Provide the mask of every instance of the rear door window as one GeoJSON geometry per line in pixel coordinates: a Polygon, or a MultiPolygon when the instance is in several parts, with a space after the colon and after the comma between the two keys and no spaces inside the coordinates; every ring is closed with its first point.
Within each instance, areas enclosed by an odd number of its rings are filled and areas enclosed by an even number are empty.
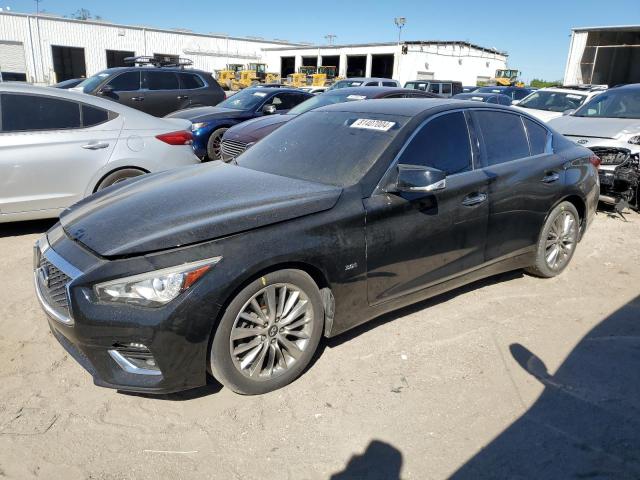
{"type": "Polygon", "coordinates": [[[402,153],[399,163],[426,166],[445,171],[448,175],[461,173],[472,169],[472,157],[470,139],[466,120],[462,112],[455,112],[438,116],[424,125],[416,134],[402,153]]]}
{"type": "Polygon", "coordinates": [[[150,90],[175,90],[179,89],[178,79],[176,74],[172,72],[152,71],[143,72],[142,79],[143,88],[150,90]]]}
{"type": "Polygon", "coordinates": [[[452,91],[452,85],[448,83],[444,83],[446,84],[442,84],[442,88],[441,90],[443,95],[451,95],[452,91]]]}
{"type": "Polygon", "coordinates": [[[53,130],[81,128],[80,105],[76,102],[44,96],[15,94],[3,94],[0,98],[1,106],[1,124],[3,132],[28,131],[53,130]]]}
{"type": "Polygon", "coordinates": [[[267,103],[275,106],[277,110],[289,110],[308,97],[304,97],[301,95],[290,93],[281,93],[273,96],[271,100],[267,103]]]}
{"type": "Polygon", "coordinates": [[[429,92],[437,94],[440,94],[440,86],[442,86],[438,83],[431,83],[429,86],[429,92]]]}
{"type": "Polygon", "coordinates": [[[395,82],[384,81],[386,82],[382,82],[383,87],[384,86],[391,87],[395,87],[397,86],[395,82]]]}
{"type": "Polygon", "coordinates": [[[180,73],[179,76],[182,89],[196,89],[205,86],[204,82],[198,75],[190,73],[180,73]]]}
{"type": "Polygon", "coordinates": [[[130,72],[123,73],[117,76],[107,83],[108,85],[113,88],[114,91],[135,91],[140,89],[140,71],[132,71],[130,72]]]}
{"type": "Polygon", "coordinates": [[[487,166],[495,165],[530,156],[529,150],[529,146],[523,123],[519,115],[504,112],[490,111],[475,111],[473,114],[482,137],[483,141],[482,147],[487,166]]]}

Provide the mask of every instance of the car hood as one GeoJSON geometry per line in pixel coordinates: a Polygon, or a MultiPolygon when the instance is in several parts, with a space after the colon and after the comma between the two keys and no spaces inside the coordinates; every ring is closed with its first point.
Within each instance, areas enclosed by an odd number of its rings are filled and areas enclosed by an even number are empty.
{"type": "Polygon", "coordinates": [[[245,143],[254,142],[261,139],[293,118],[295,118],[295,115],[280,114],[282,115],[270,115],[250,120],[237,125],[228,130],[224,135],[224,139],[238,141],[245,143]]]}
{"type": "Polygon", "coordinates": [[[520,107],[514,104],[513,108],[517,109],[530,115],[544,122],[548,122],[553,119],[558,118],[563,116],[563,112],[558,112],[536,109],[520,107]]]}
{"type": "Polygon", "coordinates": [[[590,137],[617,139],[631,135],[640,133],[640,120],[634,119],[606,118],[579,117],[568,115],[553,120],[549,122],[550,126],[565,135],[571,136],[590,137]]]}
{"type": "Polygon", "coordinates": [[[249,115],[249,112],[242,110],[231,109],[222,107],[196,107],[180,110],[169,114],[164,118],[180,118],[189,120],[194,123],[208,121],[223,118],[230,118],[243,117],[249,115]]]}
{"type": "Polygon", "coordinates": [[[106,257],[116,257],[147,253],[202,242],[329,209],[334,206],[342,192],[341,188],[278,176],[220,162],[213,162],[144,176],[106,189],[78,203],[61,214],[60,220],[68,235],[99,255],[106,257]]]}

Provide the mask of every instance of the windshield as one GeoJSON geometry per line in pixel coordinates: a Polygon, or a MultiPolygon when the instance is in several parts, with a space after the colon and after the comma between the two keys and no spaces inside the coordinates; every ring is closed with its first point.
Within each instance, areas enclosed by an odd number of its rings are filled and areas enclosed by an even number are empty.
{"type": "Polygon", "coordinates": [[[572,109],[576,109],[586,100],[586,95],[571,93],[548,91],[541,90],[533,93],[521,100],[518,106],[526,108],[548,111],[555,112],[563,112],[572,109]]]}
{"type": "Polygon", "coordinates": [[[352,185],[361,180],[410,118],[401,116],[366,113],[312,111],[287,123],[253,146],[238,157],[237,162],[240,166],[272,174],[331,185],[342,186],[352,185]]]}
{"type": "Polygon", "coordinates": [[[290,115],[298,115],[317,108],[324,106],[348,101],[363,100],[367,98],[365,95],[359,95],[347,93],[339,94],[323,94],[310,98],[291,109],[288,113],[290,115]]]}
{"type": "Polygon", "coordinates": [[[346,79],[348,80],[342,80],[336,83],[329,88],[332,90],[343,88],[354,87],[362,86],[364,82],[361,80],[352,80],[346,79]]]}
{"type": "Polygon", "coordinates": [[[109,72],[100,72],[87,78],[77,85],[77,88],[82,88],[82,91],[86,93],[90,93],[107,78],[111,75],[109,72]]]}
{"type": "Polygon", "coordinates": [[[623,118],[640,119],[640,89],[621,89],[619,90],[611,90],[598,95],[584,105],[574,113],[574,116],[583,117],[610,118],[623,118]]]}
{"type": "Polygon", "coordinates": [[[247,89],[235,94],[218,104],[217,106],[220,107],[238,110],[251,110],[257,107],[264,99],[268,94],[265,92],[259,91],[252,89],[247,89]]]}

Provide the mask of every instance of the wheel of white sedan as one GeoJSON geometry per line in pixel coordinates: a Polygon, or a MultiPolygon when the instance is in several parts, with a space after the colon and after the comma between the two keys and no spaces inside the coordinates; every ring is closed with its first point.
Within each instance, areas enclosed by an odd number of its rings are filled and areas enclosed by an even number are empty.
{"type": "Polygon", "coordinates": [[[210,356],[210,371],[217,380],[237,393],[246,394],[260,394],[280,388],[290,383],[300,375],[311,360],[321,338],[324,321],[324,310],[319,290],[313,279],[306,273],[300,270],[286,269],[267,274],[256,279],[239,292],[227,307],[212,340],[210,356]]]}

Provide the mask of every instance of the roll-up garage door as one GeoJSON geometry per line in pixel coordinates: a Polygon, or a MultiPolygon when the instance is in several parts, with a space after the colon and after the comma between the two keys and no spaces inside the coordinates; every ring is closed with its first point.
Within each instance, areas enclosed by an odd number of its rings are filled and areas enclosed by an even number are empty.
{"type": "Polygon", "coordinates": [[[6,81],[11,80],[26,80],[26,67],[24,47],[23,43],[19,42],[4,41],[0,41],[0,71],[2,75],[2,79],[6,81]]]}

